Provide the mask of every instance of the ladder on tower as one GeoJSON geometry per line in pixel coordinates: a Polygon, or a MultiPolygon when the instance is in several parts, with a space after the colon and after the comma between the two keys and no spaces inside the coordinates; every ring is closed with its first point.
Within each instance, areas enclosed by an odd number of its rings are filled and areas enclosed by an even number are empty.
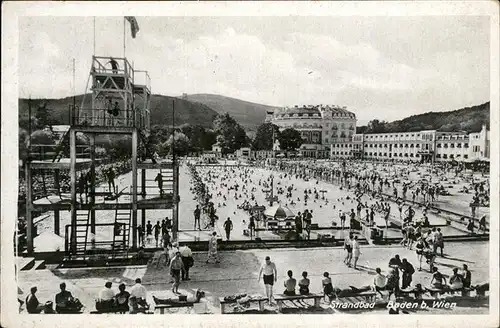
{"type": "Polygon", "coordinates": [[[60,140],[56,148],[54,157],[52,161],[53,162],[59,162],[64,154],[65,150],[69,149],[70,139],[69,141],[70,137],[69,129],[68,129],[60,140]]]}
{"type": "Polygon", "coordinates": [[[76,226],[74,232],[75,236],[74,255],[78,257],[82,257],[85,261],[87,254],[88,234],[90,222],[90,210],[76,210],[76,226]]]}
{"type": "Polygon", "coordinates": [[[157,162],[155,158],[154,153],[151,149],[151,145],[149,141],[148,142],[148,137],[146,134],[145,130],[141,129],[139,129],[139,133],[138,134],[144,148],[145,156],[146,158],[150,158],[151,159],[153,164],[156,164],[157,162]]]}
{"type": "Polygon", "coordinates": [[[115,213],[115,219],[114,224],[113,235],[112,254],[113,258],[120,257],[126,257],[128,254],[130,233],[131,209],[117,209],[115,213]]]}

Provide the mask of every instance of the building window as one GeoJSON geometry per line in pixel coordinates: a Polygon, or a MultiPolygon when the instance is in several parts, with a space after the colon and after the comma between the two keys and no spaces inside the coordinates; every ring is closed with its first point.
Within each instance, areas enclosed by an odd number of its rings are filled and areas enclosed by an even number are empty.
{"type": "Polygon", "coordinates": [[[440,154],[436,154],[436,158],[441,158],[441,155],[440,154]]]}
{"type": "Polygon", "coordinates": [[[420,144],[416,144],[416,148],[420,148],[420,144]]]}
{"type": "Polygon", "coordinates": [[[408,148],[408,144],[405,144],[405,148],[408,148]]]}
{"type": "Polygon", "coordinates": [[[417,153],[416,155],[415,153],[415,157],[419,157],[421,156],[417,153]]]}
{"type": "Polygon", "coordinates": [[[414,154],[412,153],[410,153],[410,157],[414,157],[414,154]]]}
{"type": "Polygon", "coordinates": [[[437,148],[441,148],[441,144],[439,142],[436,146],[437,148]]]}
{"type": "Polygon", "coordinates": [[[403,144],[400,144],[400,148],[403,148],[403,144]]]}
{"type": "Polygon", "coordinates": [[[402,157],[404,155],[401,153],[399,153],[399,157],[402,157]]]}
{"type": "Polygon", "coordinates": [[[448,143],[445,143],[444,146],[444,148],[448,148],[448,143]]]}
{"type": "Polygon", "coordinates": [[[468,143],[464,143],[464,148],[468,148],[468,143]]]}
{"type": "Polygon", "coordinates": [[[462,144],[461,143],[457,143],[457,148],[461,148],[462,146],[462,144]]]}
{"type": "Polygon", "coordinates": [[[406,153],[405,152],[404,157],[408,157],[408,153],[406,153]]]}
{"type": "Polygon", "coordinates": [[[387,148],[387,144],[384,144],[384,148],[387,148]]]}
{"type": "Polygon", "coordinates": [[[384,156],[387,156],[387,153],[384,153],[384,156]]]}
{"type": "Polygon", "coordinates": [[[454,143],[451,143],[450,146],[450,148],[454,148],[455,144],[454,146],[454,143]]]}
{"type": "Polygon", "coordinates": [[[447,159],[447,154],[443,154],[443,158],[446,159],[447,159]]]}
{"type": "Polygon", "coordinates": [[[468,157],[468,155],[466,154],[464,154],[464,159],[467,159],[468,157]]]}
{"type": "Polygon", "coordinates": [[[328,143],[328,138],[325,138],[325,143],[328,143]]]}
{"type": "Polygon", "coordinates": [[[410,144],[410,148],[414,148],[414,144],[410,144]]]}
{"type": "Polygon", "coordinates": [[[398,145],[396,144],[394,144],[394,148],[398,148],[398,145]]]}

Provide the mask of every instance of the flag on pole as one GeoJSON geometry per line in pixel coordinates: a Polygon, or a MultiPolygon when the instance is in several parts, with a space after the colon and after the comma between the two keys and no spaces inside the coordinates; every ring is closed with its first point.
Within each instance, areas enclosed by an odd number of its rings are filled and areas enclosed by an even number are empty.
{"type": "Polygon", "coordinates": [[[133,16],[125,16],[125,19],[130,23],[131,29],[132,38],[135,38],[137,33],[139,30],[139,26],[135,17],[133,16]]]}

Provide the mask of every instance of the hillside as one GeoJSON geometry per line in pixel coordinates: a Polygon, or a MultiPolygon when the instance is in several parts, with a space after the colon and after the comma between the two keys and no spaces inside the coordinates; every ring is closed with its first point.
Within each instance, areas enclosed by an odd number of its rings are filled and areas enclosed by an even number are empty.
{"type": "Polygon", "coordinates": [[[485,123],[489,129],[490,113],[490,103],[489,102],[479,105],[446,112],[432,112],[411,116],[404,119],[388,123],[377,122],[377,124],[368,124],[368,126],[361,126],[356,128],[358,133],[372,133],[393,132],[412,131],[427,130],[450,131],[457,131],[476,132],[480,131],[483,124],[485,123]]]}
{"type": "MultiPolygon", "coordinates": [[[[185,123],[201,125],[205,127],[211,127],[212,122],[217,113],[209,107],[199,103],[194,103],[177,98],[160,95],[152,95],[151,102],[151,125],[170,125],[172,121],[173,100],[175,103],[175,124],[180,125],[185,123]]],[[[46,102],[49,109],[50,118],[54,120],[59,124],[69,124],[69,105],[73,104],[73,96],[59,99],[32,99],[32,111],[35,111],[39,104],[46,102]]],[[[19,101],[19,120],[28,118],[28,99],[21,98],[19,101]]],[[[85,98],[85,102],[84,106],[90,107],[91,103],[91,96],[89,93],[85,98]]],[[[76,98],[76,104],[80,106],[84,95],[78,95],[76,98]]]]}
{"type": "Polygon", "coordinates": [[[259,125],[264,122],[267,110],[274,110],[276,107],[269,106],[245,101],[220,95],[208,94],[193,94],[191,95],[187,95],[186,99],[189,101],[199,103],[206,105],[214,110],[219,114],[227,112],[240,124],[248,131],[255,131],[259,125]]]}

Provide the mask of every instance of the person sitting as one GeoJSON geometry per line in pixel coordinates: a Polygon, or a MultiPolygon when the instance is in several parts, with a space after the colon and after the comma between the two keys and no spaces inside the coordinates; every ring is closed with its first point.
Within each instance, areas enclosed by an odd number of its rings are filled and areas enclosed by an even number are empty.
{"type": "Polygon", "coordinates": [[[449,282],[449,286],[451,291],[454,292],[452,291],[463,289],[464,285],[463,280],[464,282],[464,279],[462,275],[458,274],[458,268],[453,268],[453,273],[451,277],[450,275],[449,282]]]}
{"type": "Polygon", "coordinates": [[[468,266],[465,264],[463,264],[462,276],[463,278],[463,284],[464,288],[470,288],[471,286],[471,271],[468,270],[468,266]]]}
{"type": "Polygon", "coordinates": [[[334,299],[336,298],[335,290],[332,284],[332,282],[328,272],[324,272],[322,281],[323,291],[325,296],[327,296],[330,302],[334,299]]]}
{"type": "Polygon", "coordinates": [[[432,271],[433,275],[430,284],[431,288],[436,289],[443,289],[446,284],[446,280],[444,276],[439,272],[437,267],[433,267],[432,271]]]}
{"type": "Polygon", "coordinates": [[[45,305],[40,303],[35,295],[37,291],[37,287],[32,287],[30,291],[32,292],[27,296],[27,297],[25,301],[26,305],[26,308],[29,314],[37,314],[41,313],[44,309],[45,305]]]}
{"type": "Polygon", "coordinates": [[[381,291],[386,290],[387,281],[387,277],[385,275],[381,274],[381,270],[380,268],[376,268],[376,274],[374,278],[374,290],[380,294],[380,296],[383,296],[381,292],[381,291]]]}
{"type": "Polygon", "coordinates": [[[147,291],[145,287],[141,283],[141,278],[136,278],[134,286],[130,289],[129,306],[129,310],[132,315],[146,309],[150,308],[146,301],[147,295],[147,291]]]}
{"type": "Polygon", "coordinates": [[[57,294],[56,294],[55,298],[56,308],[55,308],[57,313],[63,313],[67,312],[67,306],[69,299],[72,298],[72,293],[66,290],[66,285],[64,282],[60,284],[60,288],[61,292],[57,294]]]}
{"type": "Polygon", "coordinates": [[[111,282],[106,282],[104,288],[99,292],[99,296],[97,301],[96,299],[96,310],[100,312],[107,312],[112,310],[113,309],[114,301],[114,295],[115,295],[112,289],[111,290],[112,284],[111,282]]]}
{"type": "Polygon", "coordinates": [[[119,288],[119,293],[115,295],[114,299],[115,301],[115,306],[117,310],[121,313],[125,313],[129,311],[129,305],[128,305],[130,294],[127,290],[126,292],[126,287],[124,283],[121,283],[118,288],[119,288]]]}
{"type": "Polygon", "coordinates": [[[60,284],[61,293],[56,294],[55,299],[56,307],[55,309],[57,313],[79,313],[83,306],[80,301],[72,296],[71,292],[66,290],[66,285],[64,282],[60,284]]]}
{"type": "Polygon", "coordinates": [[[287,274],[289,278],[284,282],[284,287],[286,288],[284,292],[285,295],[290,296],[295,296],[296,294],[295,290],[296,286],[296,278],[295,280],[292,276],[293,274],[291,270],[288,270],[287,274]]]}
{"type": "Polygon", "coordinates": [[[305,270],[302,274],[302,278],[303,277],[298,283],[299,287],[299,294],[302,295],[307,295],[310,293],[309,290],[310,281],[307,277],[308,274],[305,270]]]}
{"type": "Polygon", "coordinates": [[[153,296],[152,296],[155,303],[155,304],[160,305],[162,304],[169,305],[183,304],[190,303],[199,303],[201,299],[205,297],[205,292],[198,288],[195,292],[194,297],[188,297],[185,301],[181,301],[180,299],[182,295],[177,297],[178,298],[171,298],[161,299],[157,297],[153,296]]]}

